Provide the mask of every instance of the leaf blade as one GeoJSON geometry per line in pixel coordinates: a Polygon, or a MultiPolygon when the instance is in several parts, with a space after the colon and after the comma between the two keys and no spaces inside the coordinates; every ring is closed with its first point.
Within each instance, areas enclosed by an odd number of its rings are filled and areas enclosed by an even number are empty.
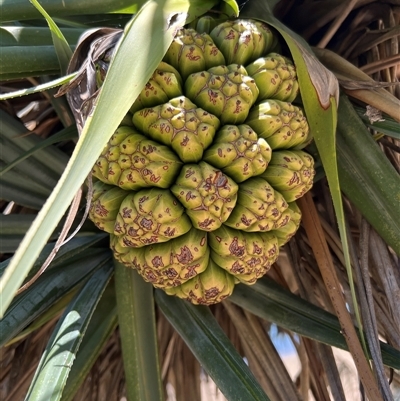
{"type": "MultiPolygon", "coordinates": [[[[295,63],[302,100],[311,132],[317,147],[327,178],[334,208],[343,249],[344,260],[349,283],[356,321],[359,327],[362,327],[362,323],[356,295],[350,259],[343,206],[339,180],[336,152],[336,131],[338,115],[337,111],[339,100],[339,87],[337,78],[320,63],[304,40],[285,26],[273,16],[267,3],[250,3],[247,13],[258,19],[262,16],[264,21],[270,24],[280,32],[289,48],[295,63]]],[[[376,397],[378,392],[377,388],[373,383],[372,377],[369,373],[369,366],[365,358],[362,358],[362,354],[358,354],[358,340],[349,326],[351,334],[347,337],[359,370],[365,373],[361,378],[365,387],[376,397]]],[[[323,274],[326,288],[330,291],[327,278],[333,274],[331,263],[323,263],[322,257],[318,264],[323,274]]],[[[367,349],[363,331],[361,331],[361,342],[363,353],[367,356],[367,349]]],[[[336,308],[339,317],[348,323],[347,315],[340,313],[342,302],[336,308]]],[[[303,197],[298,202],[304,202],[303,197]]],[[[334,295],[331,291],[330,296],[334,295]]]]}
{"type": "MultiPolygon", "coordinates": [[[[132,0],[42,0],[41,3],[48,13],[54,16],[67,16],[87,14],[102,14],[126,8],[132,5],[132,0]]],[[[2,11],[0,14],[0,22],[4,22],[18,20],[27,20],[40,18],[40,13],[29,3],[25,0],[0,0],[0,6],[2,11]]]]}
{"type": "Polygon", "coordinates": [[[72,56],[72,51],[68,43],[63,34],[56,24],[45,10],[40,4],[37,0],[29,0],[45,19],[50,29],[53,42],[56,52],[61,72],[64,76],[67,70],[69,61],[72,56]]]}
{"type": "Polygon", "coordinates": [[[47,271],[27,290],[18,296],[12,304],[6,314],[0,322],[0,328],[1,334],[0,345],[3,345],[9,341],[26,326],[50,307],[55,302],[81,282],[91,273],[100,266],[110,260],[108,251],[85,252],[82,258],[67,266],[61,264],[59,268],[52,268],[47,271]]]}
{"type": "Polygon", "coordinates": [[[356,206],[374,228],[394,250],[398,254],[400,254],[400,225],[399,221],[400,183],[399,176],[384,154],[379,148],[357,115],[350,102],[346,97],[342,95],[340,107],[340,117],[338,127],[338,139],[339,175],[343,191],[356,206]]]}
{"type": "Polygon", "coordinates": [[[0,278],[0,291],[4,300],[0,306],[0,317],[3,316],[13,297],[33,263],[79,188],[90,171],[102,149],[143,87],[160,61],[168,47],[173,35],[173,25],[164,31],[165,24],[163,10],[159,8],[156,2],[150,1],[139,12],[126,30],[126,34],[119,46],[101,90],[97,104],[92,116],[88,120],[80,139],[63,175],[52,193],[38,215],[14,256],[4,275],[0,278]],[[150,57],[142,50],[147,42],[148,51],[151,47],[154,51],[150,57]],[[155,20],[155,26],[147,22],[155,20]],[[169,38],[164,40],[166,33],[169,38]]]}
{"type": "MultiPolygon", "coordinates": [[[[284,328],[319,342],[345,350],[349,350],[343,337],[338,319],[332,314],[316,306],[284,289],[268,277],[264,277],[251,287],[241,284],[236,286],[234,291],[229,300],[263,319],[271,321],[284,328]]],[[[383,360],[386,365],[396,369],[400,369],[400,351],[383,342],[380,342],[383,360]]]]}
{"type": "Polygon", "coordinates": [[[110,282],[104,292],[94,312],[80,346],[73,364],[64,389],[61,401],[71,401],[81,386],[90,370],[103,350],[108,340],[113,334],[118,324],[117,311],[114,287],[114,283],[110,282]]]}
{"type": "Polygon", "coordinates": [[[196,306],[177,298],[166,295],[162,290],[156,290],[155,297],[156,302],[164,315],[178,332],[196,357],[227,399],[234,401],[249,400],[268,401],[269,399],[260,386],[241,357],[237,352],[218,324],[208,308],[204,306],[196,306]]]}
{"type": "Polygon", "coordinates": [[[125,375],[126,379],[128,400],[137,400],[150,401],[163,400],[163,389],[159,366],[153,290],[152,284],[144,282],[137,272],[115,261],[116,270],[115,277],[115,289],[117,296],[117,306],[125,375]]]}
{"type": "Polygon", "coordinates": [[[72,365],[91,318],[102,294],[104,291],[111,277],[112,271],[112,264],[108,263],[95,272],[75,298],[71,303],[59,321],[51,336],[37,368],[36,372],[27,393],[25,400],[34,401],[39,401],[45,399],[51,401],[56,401],[60,400],[72,365]]]}

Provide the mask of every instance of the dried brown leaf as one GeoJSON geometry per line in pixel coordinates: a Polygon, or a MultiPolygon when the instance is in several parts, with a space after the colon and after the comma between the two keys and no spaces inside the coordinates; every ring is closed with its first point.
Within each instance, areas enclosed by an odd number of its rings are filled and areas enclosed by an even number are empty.
{"type": "MultiPolygon", "coordinates": [[[[366,85],[374,85],[377,83],[361,70],[335,53],[326,49],[320,49],[314,48],[314,52],[322,63],[335,74],[340,81],[346,81],[365,82],[366,85]]],[[[399,113],[400,107],[400,100],[395,97],[383,88],[365,89],[348,89],[344,88],[346,93],[350,96],[357,99],[378,109],[389,115],[396,120],[400,122],[400,117],[399,113]]]]}
{"type": "Polygon", "coordinates": [[[319,267],[337,316],[340,322],[343,334],[358,370],[363,385],[368,396],[371,401],[381,401],[381,396],[377,384],[364,354],[352,321],[347,309],[334,268],[331,254],[329,250],[314,202],[310,193],[308,193],[297,201],[302,213],[303,217],[302,221],[319,267]]]}

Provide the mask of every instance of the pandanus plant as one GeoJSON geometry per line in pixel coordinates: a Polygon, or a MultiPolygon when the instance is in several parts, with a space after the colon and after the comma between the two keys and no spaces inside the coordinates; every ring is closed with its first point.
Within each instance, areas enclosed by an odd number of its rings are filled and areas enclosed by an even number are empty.
{"type": "MultiPolygon", "coordinates": [[[[304,376],[299,387],[290,379],[267,333],[271,323],[291,334],[300,356],[308,354],[313,378],[324,372],[325,390],[321,383],[313,387],[314,398],[328,399],[328,385],[335,400],[345,399],[330,345],[351,351],[364,390],[370,400],[393,399],[394,388],[388,387],[383,366],[399,370],[400,319],[395,297],[400,281],[394,267],[399,248],[397,155],[396,89],[388,90],[335,53],[311,47],[273,15],[271,2],[250,1],[239,5],[233,1],[150,1],[136,4],[91,2],[79,5],[69,0],[62,9],[54,2],[32,5],[5,1],[2,12],[1,44],[5,61],[1,71],[5,99],[1,135],[6,150],[2,155],[1,183],[4,232],[2,236],[1,321],[2,344],[7,351],[55,323],[33,377],[26,377],[21,385],[5,391],[10,399],[82,400],[99,354],[110,359],[109,345],[121,343],[124,385],[110,390],[109,400],[125,395],[130,400],[162,400],[168,383],[173,383],[179,399],[200,399],[200,371],[193,369],[182,377],[176,377],[180,347],[187,344],[190,367],[199,362],[228,400],[307,400],[309,384],[304,376]],[[26,131],[12,116],[11,107],[22,108],[19,96],[46,90],[57,120],[66,127],[51,126],[48,139],[20,135],[26,131]],[[381,109],[388,116],[377,125],[363,117],[360,106],[354,106],[344,94],[339,96],[339,82],[348,96],[381,109]],[[17,77],[43,82],[17,93],[17,77]],[[372,297],[371,284],[376,294],[384,290],[389,302],[384,306],[372,297]],[[391,148],[378,149],[377,140],[391,148]],[[39,11],[50,26],[44,27],[39,11]],[[385,311],[381,319],[374,310],[385,311]]],[[[292,24],[291,13],[280,7],[277,14],[292,24]]],[[[101,399],[100,393],[92,393],[92,399],[101,399]]]]}

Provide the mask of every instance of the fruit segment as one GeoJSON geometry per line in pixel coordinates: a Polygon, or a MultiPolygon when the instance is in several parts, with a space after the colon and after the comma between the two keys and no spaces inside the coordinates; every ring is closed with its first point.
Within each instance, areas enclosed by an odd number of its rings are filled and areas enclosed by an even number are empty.
{"type": "Polygon", "coordinates": [[[189,164],[185,165],[176,181],[176,184],[171,187],[172,192],[185,208],[187,214],[191,220],[194,227],[206,231],[211,231],[217,229],[224,222],[228,219],[236,203],[237,197],[238,186],[234,181],[219,170],[203,161],[198,164],[189,164]]]}
{"type": "Polygon", "coordinates": [[[219,127],[220,123],[219,119],[214,115],[198,107],[187,98],[184,96],[172,99],[167,103],[156,107],[143,109],[135,113],[133,117],[133,122],[136,127],[154,140],[162,143],[171,147],[183,162],[196,162],[201,160],[204,151],[212,142],[216,131],[219,127]]]}
{"type": "Polygon", "coordinates": [[[271,158],[272,151],[265,139],[259,138],[255,132],[250,126],[242,124],[238,126],[232,125],[224,125],[217,133],[213,143],[204,154],[203,160],[220,169],[227,175],[238,183],[242,182],[253,176],[261,175],[266,169],[271,158]]]}

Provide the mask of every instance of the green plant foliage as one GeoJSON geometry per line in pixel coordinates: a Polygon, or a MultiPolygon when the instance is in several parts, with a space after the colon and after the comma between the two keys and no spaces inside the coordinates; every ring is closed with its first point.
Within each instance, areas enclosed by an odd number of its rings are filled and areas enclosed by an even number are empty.
{"type": "MultiPolygon", "coordinates": [[[[56,239],[73,196],[84,183],[100,153],[164,56],[177,29],[186,22],[196,24],[200,16],[215,6],[215,17],[221,19],[238,16],[239,8],[235,0],[154,0],[133,2],[124,0],[44,0],[34,6],[26,0],[0,0],[0,50],[1,54],[0,79],[5,81],[35,76],[43,77],[40,86],[0,95],[0,101],[52,89],[69,81],[77,72],[66,76],[66,67],[80,35],[90,26],[126,26],[93,109],[79,135],[63,99],[52,98],[51,102],[65,128],[44,140],[34,135],[26,135],[26,128],[2,109],[0,131],[0,191],[2,200],[35,210],[40,210],[39,214],[13,214],[0,216],[0,253],[15,253],[13,258],[0,263],[0,347],[20,340],[62,313],[49,341],[25,400],[72,400],[115,329],[119,324],[128,401],[160,401],[164,398],[157,346],[155,303],[183,339],[204,369],[229,400],[270,400],[266,394],[207,307],[193,305],[154,289],[133,271],[112,260],[108,235],[101,234],[91,225],[83,227],[77,237],[63,245],[49,267],[27,290],[15,296],[19,287],[34,277],[54,246],[46,242],[56,239]],[[57,141],[78,140],[71,158],[57,147],[57,141]],[[49,29],[41,15],[46,17],[49,29]]],[[[270,10],[277,2],[252,0],[242,9],[240,16],[261,19],[272,25],[280,32],[295,60],[304,105],[321,162],[319,176],[327,176],[339,226],[354,305],[357,305],[347,248],[340,188],[394,251],[400,254],[399,187],[398,175],[366,127],[376,130],[379,139],[383,134],[400,139],[399,124],[392,119],[371,123],[364,114],[365,110],[352,105],[345,96],[341,96],[338,108],[338,84],[332,73],[322,69],[306,43],[274,17],[270,10]]],[[[263,278],[253,286],[238,285],[229,300],[257,316],[307,338],[346,350],[347,345],[336,316],[287,291],[268,278],[263,278]]],[[[400,369],[400,351],[380,341],[383,364],[394,369],[400,369]]]]}
{"type": "MultiPolygon", "coordinates": [[[[132,12],[132,0],[101,0],[94,2],[90,0],[45,0],[40,2],[41,6],[45,9],[47,13],[53,17],[78,15],[85,14],[99,14],[113,12],[117,12],[120,10],[124,10],[132,12]]],[[[0,22],[5,22],[17,20],[21,21],[40,18],[40,13],[31,3],[25,0],[1,0],[0,5],[2,11],[0,15],[0,22]]],[[[142,1],[137,3],[141,6],[145,2],[142,1]]]]}
{"type": "Polygon", "coordinates": [[[93,115],[88,119],[79,141],[64,173],[16,252],[7,272],[0,281],[0,290],[4,296],[0,315],[4,314],[16,291],[52,232],[72,200],[74,195],[85,179],[107,141],[125,115],[129,108],[140,92],[165,53],[172,39],[175,24],[166,25],[166,21],[172,21],[171,17],[182,16],[189,20],[208,9],[215,3],[211,2],[191,3],[160,2],[150,1],[135,16],[125,31],[125,35],[119,45],[100,93],[93,115]],[[152,50],[151,54],[147,54],[141,51],[147,42],[147,48],[152,50]],[[153,20],[153,24],[148,24],[149,20],[153,20]]]}
{"type": "Polygon", "coordinates": [[[62,401],[71,401],[84,381],[91,368],[103,350],[108,340],[117,327],[118,321],[115,292],[114,289],[114,283],[112,280],[108,285],[101,297],[93,314],[77,353],[69,374],[62,396],[62,401]]]}
{"type": "Polygon", "coordinates": [[[400,139],[400,124],[393,119],[387,116],[382,115],[380,119],[376,121],[371,121],[367,114],[366,109],[358,106],[353,105],[354,109],[367,127],[375,131],[379,134],[383,134],[391,137],[395,139],[400,139]]]}
{"type": "Polygon", "coordinates": [[[43,274],[30,288],[17,297],[0,323],[0,329],[2,333],[1,341],[0,345],[4,345],[15,335],[44,311],[83,280],[87,279],[94,270],[105,264],[110,264],[110,253],[106,250],[93,250],[85,252],[84,257],[74,263],[69,263],[66,265],[50,269],[43,274]]]}
{"type": "Polygon", "coordinates": [[[231,401],[252,400],[269,400],[257,382],[242,358],[237,352],[216,321],[207,307],[203,306],[195,306],[187,302],[167,295],[160,290],[156,290],[155,299],[162,312],[182,337],[193,353],[199,360],[206,371],[216,383],[224,395],[231,401]]]}
{"type": "Polygon", "coordinates": [[[112,264],[105,264],[93,274],[82,289],[71,302],[56,326],[40,361],[30,387],[26,396],[26,400],[42,400],[44,399],[53,401],[60,400],[72,365],[97,304],[112,274],[112,264]]]}
{"type": "MultiPolygon", "coordinates": [[[[306,301],[282,288],[272,280],[266,277],[260,280],[252,287],[248,287],[243,285],[237,286],[230,300],[243,308],[260,317],[269,321],[273,321],[281,327],[292,331],[306,337],[311,338],[328,345],[347,350],[346,342],[342,334],[339,322],[337,317],[306,301]]],[[[395,369],[400,368],[400,352],[386,343],[380,342],[384,364],[395,369]]]]}
{"type": "Polygon", "coordinates": [[[37,0],[30,0],[30,1],[46,20],[48,24],[50,29],[53,42],[57,56],[60,68],[61,73],[65,76],[67,70],[68,64],[72,56],[72,51],[67,41],[61,31],[49,15],[37,0]]]}
{"type": "Polygon", "coordinates": [[[163,391],[158,358],[156,324],[153,291],[152,285],[143,281],[136,271],[127,268],[121,264],[115,261],[115,288],[117,299],[118,315],[123,355],[124,369],[127,382],[127,390],[128,398],[133,400],[154,401],[163,399],[163,391]]]}
{"type": "Polygon", "coordinates": [[[379,148],[346,97],[342,96],[339,110],[340,116],[338,127],[338,149],[339,171],[341,183],[344,192],[376,230],[394,250],[398,254],[400,254],[400,223],[399,218],[400,180],[394,168],[379,148]]]}
{"type": "MultiPolygon", "coordinates": [[[[313,136],[328,182],[342,243],[346,269],[349,281],[355,316],[358,326],[363,327],[358,306],[352,273],[341,193],[339,182],[336,149],[336,131],[338,114],[339,90],[338,82],[333,73],[323,68],[305,41],[294,33],[274,17],[267,2],[257,3],[252,2],[249,8],[244,10],[244,15],[255,18],[261,18],[279,31],[288,45],[296,66],[302,100],[313,136]]],[[[362,331],[361,334],[361,342],[366,354],[366,346],[362,331]]]]}

